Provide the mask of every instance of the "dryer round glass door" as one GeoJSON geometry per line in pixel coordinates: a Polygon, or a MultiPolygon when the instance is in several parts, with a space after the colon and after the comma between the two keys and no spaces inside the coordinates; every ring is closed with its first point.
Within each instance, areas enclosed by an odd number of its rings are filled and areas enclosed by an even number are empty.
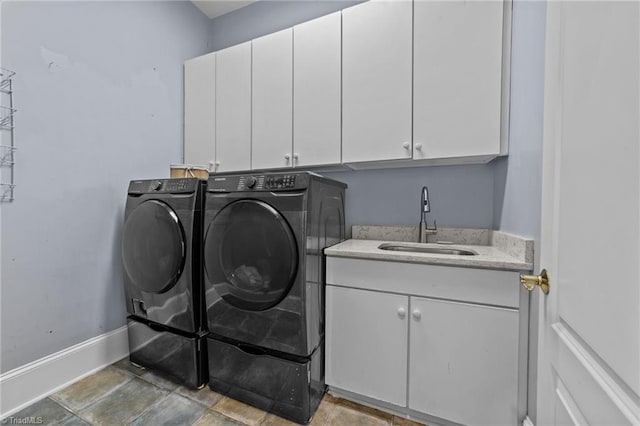
{"type": "Polygon", "coordinates": [[[238,200],[224,207],[214,218],[208,226],[205,237],[204,256],[205,273],[208,282],[225,301],[238,308],[250,310],[265,310],[278,304],[288,293],[294,281],[298,265],[298,253],[296,241],[291,228],[281,214],[269,204],[256,200],[238,200]]]}
{"type": "Polygon", "coordinates": [[[144,202],[134,209],[125,220],[122,253],[125,272],[133,284],[143,291],[151,293],[162,293],[168,290],[177,282],[185,263],[185,241],[183,229],[175,212],[166,204],[156,200],[150,200],[144,202]]]}

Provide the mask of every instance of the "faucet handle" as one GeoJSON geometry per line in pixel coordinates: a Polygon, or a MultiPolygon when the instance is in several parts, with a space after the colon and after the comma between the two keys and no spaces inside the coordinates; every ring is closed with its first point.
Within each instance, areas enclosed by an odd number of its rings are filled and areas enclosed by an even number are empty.
{"type": "Polygon", "coordinates": [[[428,187],[424,185],[421,191],[421,202],[422,214],[430,212],[430,203],[429,198],[428,187]]]}

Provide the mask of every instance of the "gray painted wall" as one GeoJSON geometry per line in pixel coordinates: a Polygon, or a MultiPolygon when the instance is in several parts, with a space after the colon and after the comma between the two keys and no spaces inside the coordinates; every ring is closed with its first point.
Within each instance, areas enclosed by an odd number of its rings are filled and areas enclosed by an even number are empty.
{"type": "Polygon", "coordinates": [[[513,11],[510,124],[510,142],[508,158],[499,159],[495,165],[495,187],[494,226],[498,229],[538,240],[540,232],[540,217],[543,121],[544,63],[546,8],[546,2],[515,0],[513,11]]]}
{"type": "Polygon", "coordinates": [[[300,23],[325,15],[362,2],[363,0],[354,1],[336,0],[323,1],[311,0],[282,1],[278,0],[261,0],[248,6],[216,18],[211,21],[210,35],[212,44],[212,52],[287,28],[300,23]]]}
{"type": "Polygon", "coordinates": [[[349,229],[353,224],[372,225],[398,225],[417,226],[420,220],[420,199],[422,185],[428,185],[431,204],[431,212],[428,217],[428,222],[431,227],[435,218],[438,227],[492,228],[493,200],[493,167],[489,165],[476,165],[474,166],[451,166],[404,168],[323,173],[323,175],[345,182],[349,185],[346,195],[346,223],[349,229]]]}
{"type": "Polygon", "coordinates": [[[210,21],[188,2],[10,2],[2,1],[2,64],[15,71],[16,142],[19,147],[16,170],[16,201],[2,206],[1,240],[2,244],[1,371],[6,371],[124,325],[125,321],[120,253],[120,238],[127,184],[130,179],[168,176],[168,164],[182,161],[182,64],[185,59],[206,53],[210,21]]]}

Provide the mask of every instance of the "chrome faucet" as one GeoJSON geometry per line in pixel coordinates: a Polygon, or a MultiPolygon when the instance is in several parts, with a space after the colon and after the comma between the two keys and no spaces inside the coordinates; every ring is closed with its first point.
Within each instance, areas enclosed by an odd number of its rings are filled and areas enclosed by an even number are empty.
{"type": "Polygon", "coordinates": [[[427,243],[427,235],[432,235],[437,233],[437,227],[435,219],[433,228],[429,228],[427,224],[426,216],[430,211],[430,204],[428,191],[428,187],[424,186],[421,191],[421,195],[420,210],[421,218],[419,228],[419,243],[427,243]]]}

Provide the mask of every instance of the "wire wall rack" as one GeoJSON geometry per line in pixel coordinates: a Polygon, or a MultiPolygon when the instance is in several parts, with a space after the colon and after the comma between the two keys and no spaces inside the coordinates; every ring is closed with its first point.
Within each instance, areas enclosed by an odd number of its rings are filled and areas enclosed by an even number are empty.
{"type": "Polygon", "coordinates": [[[0,67],[0,202],[12,202],[15,198],[15,178],[16,150],[14,134],[14,118],[16,110],[13,106],[13,78],[16,72],[0,67]]]}

